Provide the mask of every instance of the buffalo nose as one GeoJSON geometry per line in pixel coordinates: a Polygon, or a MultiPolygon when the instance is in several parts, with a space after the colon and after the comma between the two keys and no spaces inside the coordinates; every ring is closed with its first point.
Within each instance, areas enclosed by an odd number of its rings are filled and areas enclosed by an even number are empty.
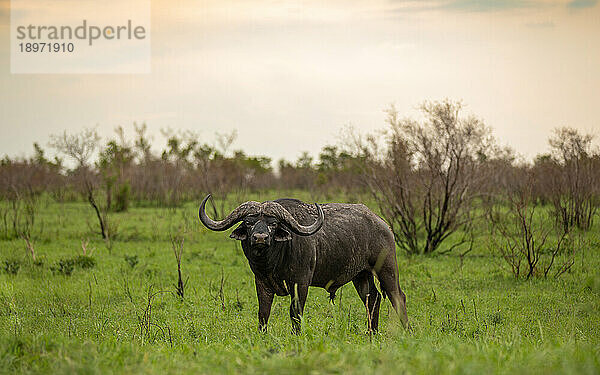
{"type": "Polygon", "coordinates": [[[268,236],[267,234],[263,233],[254,233],[253,236],[254,240],[258,243],[265,243],[265,241],[268,236]]]}

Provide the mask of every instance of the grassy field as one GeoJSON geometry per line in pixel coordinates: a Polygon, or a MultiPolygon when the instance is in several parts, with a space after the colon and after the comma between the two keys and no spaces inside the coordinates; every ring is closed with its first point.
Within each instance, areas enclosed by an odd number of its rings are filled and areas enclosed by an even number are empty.
{"type": "MultiPolygon", "coordinates": [[[[228,233],[214,233],[202,228],[197,219],[197,201],[176,209],[132,208],[126,213],[111,215],[119,224],[119,236],[110,249],[89,229],[97,226],[91,209],[84,203],[59,204],[46,200],[40,207],[38,223],[43,223],[43,231],[35,245],[39,261],[34,265],[21,240],[0,240],[0,373],[175,373],[426,373],[509,373],[546,374],[551,373],[600,374],[600,236],[598,226],[585,235],[586,251],[577,253],[572,271],[557,279],[515,280],[497,255],[490,253],[485,236],[480,236],[473,251],[461,259],[458,254],[410,257],[399,252],[400,284],[407,296],[407,305],[413,333],[405,333],[392,318],[391,307],[387,300],[382,304],[380,334],[371,337],[366,334],[366,312],[351,284],[338,291],[335,305],[331,305],[324,289],[310,289],[301,336],[290,335],[289,298],[276,297],[267,334],[257,332],[257,306],[253,276],[237,242],[228,238],[228,233]],[[184,301],[173,293],[178,271],[168,235],[183,227],[188,227],[182,264],[183,279],[189,278],[184,301]],[[81,240],[89,238],[96,266],[85,268],[77,262],[69,276],[69,260],[81,254],[81,240]]],[[[266,193],[258,199],[275,198],[266,193]]]]}

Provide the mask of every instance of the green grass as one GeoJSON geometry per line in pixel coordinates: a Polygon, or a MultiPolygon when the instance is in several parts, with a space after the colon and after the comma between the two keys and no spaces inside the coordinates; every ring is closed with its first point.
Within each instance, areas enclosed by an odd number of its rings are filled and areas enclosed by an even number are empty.
{"type": "MultiPolygon", "coordinates": [[[[413,333],[405,333],[394,320],[388,300],[381,305],[381,334],[371,337],[366,334],[366,315],[351,284],[338,291],[335,305],[330,305],[326,291],[310,288],[301,336],[290,335],[289,298],[276,297],[267,334],[257,332],[257,306],[253,276],[238,244],[225,233],[208,232],[197,222],[197,201],[178,209],[132,208],[127,212],[111,215],[119,223],[119,236],[110,251],[91,229],[97,227],[92,210],[84,203],[57,204],[46,200],[41,206],[39,221],[44,229],[34,245],[43,265],[33,265],[21,240],[0,240],[0,373],[154,373],[158,374],[199,373],[426,373],[513,373],[541,374],[554,373],[597,374],[600,370],[600,238],[597,228],[586,234],[587,248],[577,254],[572,271],[557,279],[515,280],[496,254],[490,254],[485,237],[479,237],[475,249],[461,260],[457,254],[409,258],[399,253],[400,283],[407,296],[407,305],[413,333]],[[168,233],[186,224],[190,230],[185,243],[182,267],[184,278],[190,277],[183,302],[173,293],[177,273],[168,233]],[[89,237],[96,265],[85,269],[76,265],[70,277],[55,270],[59,260],[81,255],[81,240],[89,237]],[[4,272],[4,260],[17,260],[22,264],[16,275],[4,272]],[[149,289],[156,293],[149,318],[145,314],[149,289]],[[124,256],[138,256],[138,263],[132,268],[124,256]],[[140,330],[140,319],[151,324],[140,330]],[[223,276],[223,304],[219,292],[223,276]]],[[[312,201],[306,192],[300,198],[312,201]]]]}

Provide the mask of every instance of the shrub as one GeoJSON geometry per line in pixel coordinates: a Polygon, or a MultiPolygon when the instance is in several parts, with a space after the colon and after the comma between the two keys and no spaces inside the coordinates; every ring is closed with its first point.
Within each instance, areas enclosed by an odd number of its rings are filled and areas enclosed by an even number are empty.
{"type": "Polygon", "coordinates": [[[129,265],[132,269],[138,264],[139,260],[137,255],[134,255],[130,256],[126,254],[124,256],[125,261],[129,264],[129,265]]]}
{"type": "Polygon", "coordinates": [[[51,267],[51,269],[54,273],[61,274],[66,276],[70,276],[72,273],[75,267],[75,263],[74,259],[70,258],[63,258],[58,261],[55,265],[51,267]]]}
{"type": "Polygon", "coordinates": [[[37,267],[43,267],[45,259],[42,257],[36,257],[35,261],[34,259],[33,261],[33,265],[37,267]]]}
{"type": "Polygon", "coordinates": [[[116,193],[115,200],[115,205],[114,210],[117,212],[123,212],[128,210],[131,193],[131,188],[129,182],[125,182],[121,184],[116,193]]]}
{"type": "Polygon", "coordinates": [[[62,274],[66,276],[70,276],[76,267],[83,269],[87,269],[95,267],[96,261],[93,257],[85,255],[80,255],[70,258],[63,258],[56,262],[55,265],[50,267],[53,272],[58,274],[62,274]]]}
{"type": "Polygon", "coordinates": [[[489,208],[488,217],[491,224],[491,250],[499,253],[504,261],[509,265],[515,278],[524,277],[528,279],[533,276],[540,276],[547,277],[553,268],[554,277],[558,277],[565,272],[570,270],[574,262],[574,252],[577,244],[572,241],[568,233],[554,227],[547,214],[536,209],[541,207],[533,200],[531,177],[530,173],[529,179],[525,178],[521,186],[515,188],[512,192],[508,192],[506,202],[501,202],[489,208]],[[562,255],[566,256],[562,263],[557,262],[562,255]],[[570,255],[564,250],[571,247],[570,255]]]}
{"type": "Polygon", "coordinates": [[[72,259],[75,265],[76,266],[82,269],[86,269],[95,267],[96,263],[96,261],[93,257],[85,255],[80,255],[72,259]]]}
{"type": "Polygon", "coordinates": [[[9,274],[16,275],[20,269],[21,266],[21,262],[17,259],[10,259],[4,261],[4,268],[5,272],[9,274]]]}

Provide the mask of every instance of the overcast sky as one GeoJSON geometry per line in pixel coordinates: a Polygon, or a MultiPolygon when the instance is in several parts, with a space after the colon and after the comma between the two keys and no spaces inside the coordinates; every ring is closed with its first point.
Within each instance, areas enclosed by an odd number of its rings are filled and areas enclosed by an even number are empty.
{"type": "Polygon", "coordinates": [[[363,132],[385,127],[383,110],[393,103],[403,115],[416,117],[418,104],[424,100],[463,99],[467,111],[483,119],[501,142],[530,157],[547,149],[547,139],[554,127],[570,126],[599,135],[600,81],[600,7],[595,0],[555,1],[514,1],[448,0],[420,1],[387,0],[363,1],[236,1],[158,0],[152,2],[152,74],[143,75],[10,75],[9,1],[0,0],[0,155],[31,155],[34,140],[46,146],[50,134],[96,126],[102,136],[110,136],[115,126],[122,124],[131,135],[133,122],[145,122],[161,148],[164,143],[159,129],[190,129],[199,133],[202,141],[213,142],[216,132],[239,131],[234,147],[250,153],[295,160],[304,150],[316,155],[323,145],[335,142],[347,124],[363,132]]]}

